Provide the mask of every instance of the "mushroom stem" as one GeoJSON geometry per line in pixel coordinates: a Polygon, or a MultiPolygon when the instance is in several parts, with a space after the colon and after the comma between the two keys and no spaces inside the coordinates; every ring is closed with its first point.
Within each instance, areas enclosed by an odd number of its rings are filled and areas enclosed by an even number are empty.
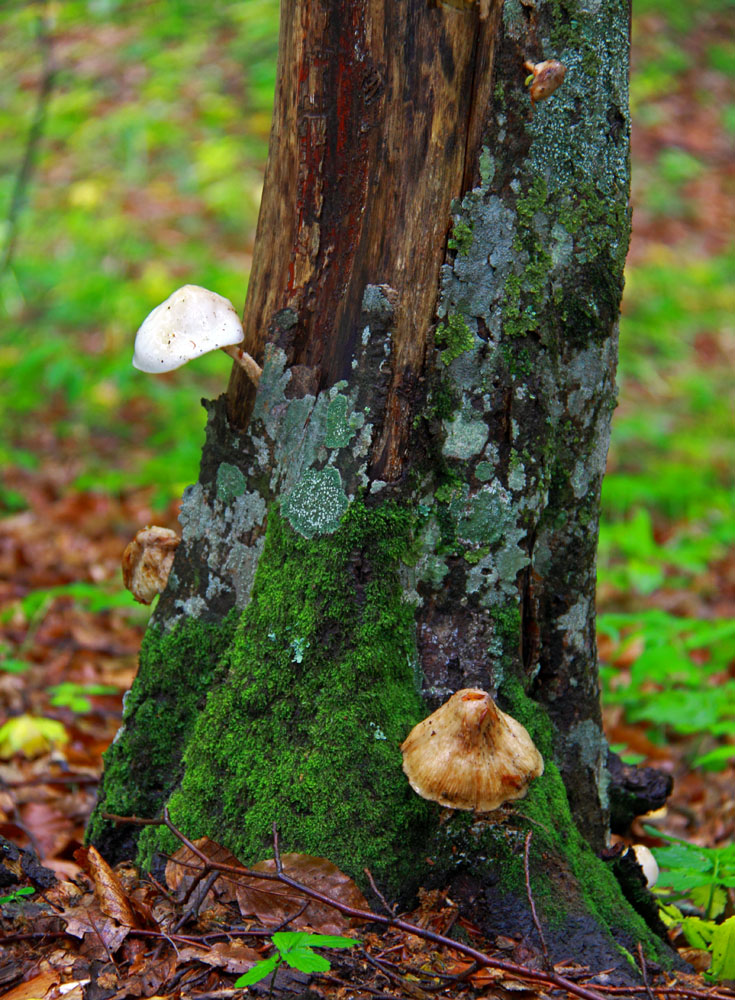
{"type": "Polygon", "coordinates": [[[242,350],[236,345],[231,345],[220,348],[227,354],[237,363],[241,366],[250,380],[257,386],[262,374],[262,369],[252,357],[250,354],[242,350]]]}

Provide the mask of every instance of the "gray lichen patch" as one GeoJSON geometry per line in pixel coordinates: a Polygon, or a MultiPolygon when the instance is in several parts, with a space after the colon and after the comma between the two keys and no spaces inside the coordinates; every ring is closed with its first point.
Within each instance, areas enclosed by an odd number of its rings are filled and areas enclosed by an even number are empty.
{"type": "Polygon", "coordinates": [[[282,498],[281,511],[294,529],[304,536],[310,538],[336,531],[349,502],[343,489],[339,471],[331,466],[319,471],[308,469],[295,487],[282,498]]]}
{"type": "Polygon", "coordinates": [[[466,419],[463,411],[455,414],[452,420],[444,420],[444,426],[446,437],[442,449],[444,456],[459,459],[469,459],[481,453],[489,436],[489,429],[486,423],[481,419],[466,419]]]}
{"type": "Polygon", "coordinates": [[[515,215],[512,210],[504,205],[498,196],[485,197],[485,188],[481,187],[468,193],[463,199],[460,212],[455,218],[455,225],[461,221],[473,230],[473,240],[466,253],[458,256],[452,264],[443,266],[441,296],[437,311],[439,318],[461,317],[469,329],[474,329],[478,318],[482,319],[489,330],[496,336],[499,332],[499,315],[493,307],[499,299],[517,256],[513,248],[515,215]]]}
{"type": "Polygon", "coordinates": [[[557,628],[562,631],[570,648],[581,651],[585,648],[588,623],[591,602],[590,598],[583,596],[563,615],[557,619],[557,628]]]}
{"type": "MultiPolygon", "coordinates": [[[[189,559],[203,560],[206,575],[206,585],[199,594],[176,598],[175,605],[179,611],[191,617],[201,617],[207,613],[211,601],[234,592],[236,606],[243,607],[248,601],[260,549],[258,543],[251,545],[244,543],[251,532],[263,524],[266,514],[266,501],[257,491],[246,491],[247,481],[243,473],[236,467],[227,463],[219,463],[212,499],[201,482],[189,487],[184,491],[179,518],[182,529],[182,541],[189,559]]],[[[183,590],[181,584],[174,581],[175,590],[183,590]]]]}
{"type": "Polygon", "coordinates": [[[514,509],[508,492],[494,483],[482,487],[473,495],[469,495],[452,505],[459,515],[457,522],[457,536],[461,542],[483,545],[492,545],[501,540],[509,529],[515,527],[514,509]]]}

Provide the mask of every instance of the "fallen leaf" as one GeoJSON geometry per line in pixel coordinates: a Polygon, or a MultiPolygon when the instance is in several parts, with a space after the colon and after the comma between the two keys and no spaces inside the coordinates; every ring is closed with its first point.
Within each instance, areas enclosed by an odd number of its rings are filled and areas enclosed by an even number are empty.
{"type": "Polygon", "coordinates": [[[179,948],[179,962],[192,961],[198,961],[214,967],[219,968],[228,973],[242,973],[248,971],[256,963],[261,960],[261,955],[253,949],[238,942],[220,942],[208,948],[187,947],[179,948]]]}
{"type": "Polygon", "coordinates": [[[61,914],[61,919],[65,922],[67,933],[84,940],[86,957],[109,960],[109,956],[115,953],[129,933],[129,926],[119,924],[116,920],[106,915],[95,906],[82,905],[72,908],[61,914]]]}
{"type": "MultiPolygon", "coordinates": [[[[200,908],[205,899],[212,905],[217,897],[230,901],[235,898],[231,887],[227,886],[225,879],[231,880],[234,876],[222,874],[204,896],[206,877],[202,878],[204,867],[203,861],[187,847],[182,847],[171,857],[166,866],[165,873],[166,882],[179,901],[184,900],[196,881],[201,880],[190,897],[192,904],[200,908]]],[[[208,858],[214,863],[237,867],[244,867],[232,853],[206,836],[194,841],[194,845],[208,858]]]]}
{"type": "MultiPolygon", "coordinates": [[[[341,934],[351,926],[350,919],[326,904],[312,899],[300,914],[307,897],[298,890],[277,882],[265,882],[246,876],[237,881],[236,895],[242,916],[254,915],[266,926],[278,925],[292,917],[291,929],[311,929],[320,933],[341,934]]],[[[367,902],[355,883],[327,859],[291,852],[281,857],[284,873],[293,879],[341,903],[356,909],[369,910],[367,902]]],[[[251,870],[270,874],[276,872],[275,861],[270,859],[253,865],[251,870]]]]}
{"type": "Polygon", "coordinates": [[[45,971],[22,983],[0,996],[0,1000],[35,1000],[35,998],[43,998],[50,988],[59,983],[59,977],[58,973],[51,971],[45,971]]]}
{"type": "Polygon", "coordinates": [[[62,723],[56,720],[23,714],[10,719],[0,727],[0,759],[8,760],[20,752],[30,759],[48,752],[52,747],[60,745],[68,741],[68,736],[62,723]]]}
{"type": "Polygon", "coordinates": [[[118,877],[93,845],[76,851],[74,855],[75,859],[87,873],[94,883],[96,897],[102,912],[110,918],[127,927],[136,927],[136,919],[118,877]]]}

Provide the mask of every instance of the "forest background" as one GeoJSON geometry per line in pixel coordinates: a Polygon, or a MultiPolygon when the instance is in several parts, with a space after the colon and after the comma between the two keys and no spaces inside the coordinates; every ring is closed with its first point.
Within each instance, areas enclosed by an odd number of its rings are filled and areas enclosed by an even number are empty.
{"type": "MultiPolygon", "coordinates": [[[[63,726],[25,741],[0,733],[0,834],[36,845],[45,863],[70,876],[105,751],[119,724],[122,694],[130,685],[149,610],[136,605],[121,585],[121,550],[139,528],[152,522],[175,528],[180,493],[196,478],[206,416],[198,400],[224,392],[230,364],[219,355],[163,377],[144,376],[130,365],[134,332],[149,310],[184,282],[201,284],[229,297],[240,311],[244,302],[267,148],[274,86],[278,11],[277,0],[166,0],[65,0],[10,4],[0,9],[0,723],[23,714],[63,726]],[[55,769],[77,781],[27,784],[55,769]]],[[[635,0],[633,22],[633,231],[621,322],[619,400],[604,488],[598,576],[598,627],[607,737],[628,762],[653,764],[673,774],[676,788],[660,830],[700,845],[723,848],[735,838],[735,364],[735,44],[730,0],[635,0]]]]}

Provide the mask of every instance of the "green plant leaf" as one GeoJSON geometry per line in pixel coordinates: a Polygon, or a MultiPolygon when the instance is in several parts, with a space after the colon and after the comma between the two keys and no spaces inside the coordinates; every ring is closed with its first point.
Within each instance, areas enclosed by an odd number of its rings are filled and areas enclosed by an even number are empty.
{"type": "Polygon", "coordinates": [[[730,761],[735,760],[735,745],[721,746],[698,757],[693,762],[693,767],[701,767],[706,770],[721,771],[727,766],[730,761]]]}
{"type": "Polygon", "coordinates": [[[233,985],[236,987],[241,987],[255,984],[268,976],[281,962],[281,956],[278,952],[268,958],[257,963],[247,972],[238,978],[233,985]]]}
{"type": "Polygon", "coordinates": [[[307,934],[308,945],[312,947],[347,948],[357,945],[359,942],[352,938],[339,936],[312,934],[307,934]]]}
{"type": "Polygon", "coordinates": [[[712,942],[714,933],[716,929],[716,924],[712,921],[704,920],[699,917],[686,916],[682,921],[682,931],[689,945],[696,948],[707,950],[712,942]]]}
{"type": "Polygon", "coordinates": [[[735,916],[731,916],[717,927],[712,938],[712,961],[708,975],[714,978],[722,980],[735,979],[735,916]]]}
{"type": "Polygon", "coordinates": [[[11,903],[20,897],[34,894],[36,890],[32,887],[22,887],[15,890],[10,894],[6,896],[0,897],[0,907],[4,904],[11,903]]]}
{"type": "Polygon", "coordinates": [[[291,967],[297,969],[303,973],[324,972],[329,971],[331,964],[327,959],[313,951],[307,946],[302,945],[291,949],[286,953],[283,954],[283,960],[291,967]]]}
{"type": "Polygon", "coordinates": [[[727,894],[721,885],[712,884],[708,886],[694,887],[688,893],[689,897],[696,906],[705,912],[705,915],[709,918],[716,918],[724,912],[727,902],[727,894]]]}

